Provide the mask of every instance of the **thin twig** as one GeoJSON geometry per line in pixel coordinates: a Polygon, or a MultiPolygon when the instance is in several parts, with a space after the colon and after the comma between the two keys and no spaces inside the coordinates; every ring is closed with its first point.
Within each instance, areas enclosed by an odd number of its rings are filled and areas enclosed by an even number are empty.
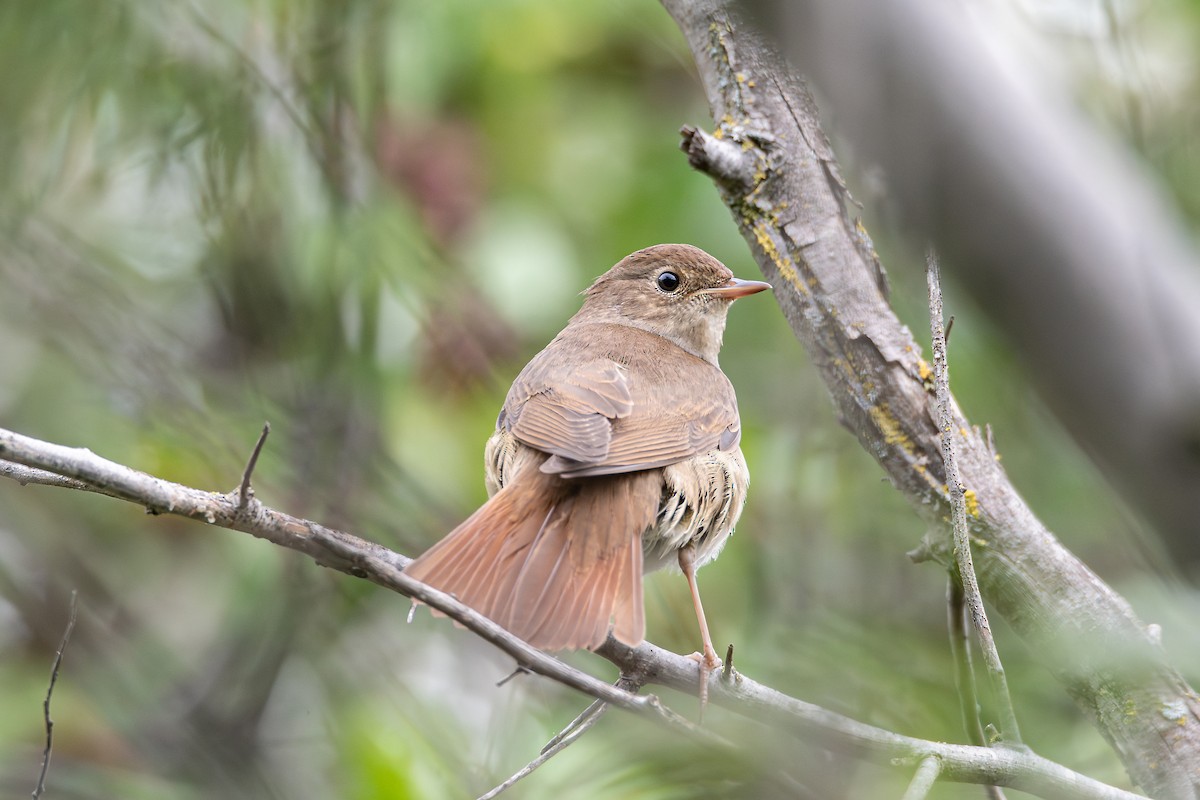
{"type": "Polygon", "coordinates": [[[939,269],[935,253],[931,249],[927,256],[927,274],[938,424],[941,435],[946,487],[950,499],[956,567],[963,586],[964,594],[999,708],[1001,738],[1008,745],[1021,745],[1021,739],[1005,675],[983,604],[973,564],[966,510],[966,491],[960,479],[955,453],[955,418],[950,395],[939,269]]]}
{"type": "MultiPolygon", "coordinates": [[[[948,577],[947,610],[949,637],[952,656],[955,663],[955,683],[960,702],[960,708],[964,726],[969,742],[975,745],[986,745],[987,741],[979,714],[977,688],[972,660],[970,640],[966,619],[966,606],[962,585],[956,574],[952,572],[948,577]]],[[[998,786],[990,785],[984,787],[988,800],[1006,800],[1003,792],[998,786]]]]}
{"type": "Polygon", "coordinates": [[[553,757],[576,741],[600,719],[610,706],[598,699],[547,743],[535,758],[503,782],[478,798],[478,800],[492,800],[529,775],[553,757]]]}
{"type": "Polygon", "coordinates": [[[77,590],[72,590],[70,599],[69,616],[68,622],[53,662],[48,689],[43,704],[43,711],[46,739],[41,768],[37,784],[31,795],[36,800],[41,797],[45,789],[45,782],[51,757],[53,742],[53,729],[54,723],[50,715],[50,703],[54,688],[56,684],[64,653],[76,623],[77,615],[77,590]]]}
{"type": "Polygon", "coordinates": [[[947,599],[947,618],[951,653],[955,664],[955,684],[960,703],[960,708],[964,727],[969,743],[977,745],[986,744],[979,714],[977,691],[972,660],[970,640],[966,620],[965,599],[961,581],[952,573],[948,578],[947,599]]]}
{"type": "Polygon", "coordinates": [[[253,493],[251,487],[251,477],[266,440],[270,432],[270,421],[264,423],[262,430],[246,466],[242,478],[239,491],[239,509],[244,509],[253,493]]]}
{"type": "Polygon", "coordinates": [[[607,707],[603,701],[596,700],[561,731],[553,737],[550,740],[539,752],[544,754],[557,746],[560,742],[574,731],[579,726],[583,724],[594,715],[602,713],[607,707]]]}
{"type": "Polygon", "coordinates": [[[928,756],[922,760],[905,793],[902,800],[924,800],[928,795],[937,779],[941,769],[941,761],[935,756],[928,756]]]}

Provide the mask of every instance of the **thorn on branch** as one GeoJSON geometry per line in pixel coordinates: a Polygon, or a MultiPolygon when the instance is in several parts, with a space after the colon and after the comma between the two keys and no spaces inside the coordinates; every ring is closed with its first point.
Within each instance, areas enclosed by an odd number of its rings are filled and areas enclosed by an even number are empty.
{"type": "Polygon", "coordinates": [[[693,168],[710,176],[728,189],[739,192],[746,192],[755,185],[756,160],[738,144],[727,139],[719,139],[690,125],[685,125],[679,130],[682,137],[680,149],[687,154],[689,163],[693,168]]]}
{"type": "Polygon", "coordinates": [[[68,622],[53,662],[48,689],[43,704],[43,713],[46,737],[41,768],[37,784],[32,793],[32,799],[37,800],[41,797],[45,789],[45,782],[50,761],[53,743],[53,729],[54,723],[50,715],[50,702],[62,662],[64,653],[76,623],[77,615],[77,591],[72,589],[68,622]]]}
{"type": "Polygon", "coordinates": [[[518,665],[513,671],[496,683],[496,687],[499,688],[503,686],[518,676],[531,674],[531,671],[523,665],[518,665]]]}
{"type": "Polygon", "coordinates": [[[723,669],[723,680],[728,681],[732,676],[734,653],[734,644],[730,643],[727,648],[727,653],[723,669]]]}
{"type": "Polygon", "coordinates": [[[251,486],[251,477],[270,430],[270,421],[264,423],[262,430],[244,471],[239,491],[238,511],[244,510],[253,494],[251,486]]]}

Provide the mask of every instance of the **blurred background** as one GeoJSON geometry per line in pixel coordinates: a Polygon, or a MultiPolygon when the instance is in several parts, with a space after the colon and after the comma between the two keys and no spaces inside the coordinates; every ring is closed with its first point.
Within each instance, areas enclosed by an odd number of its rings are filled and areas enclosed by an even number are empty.
{"type": "MultiPolygon", "coordinates": [[[[510,380],[578,308],[580,290],[629,251],[663,241],[696,243],[748,278],[757,272],[713,186],[677,150],[680,125],[712,126],[684,41],[665,12],[651,0],[390,2],[383,0],[129,3],[50,0],[0,4],[0,426],[98,454],[169,480],[219,492],[234,488],[264,420],[273,428],[254,478],[262,502],[416,555],[483,502],[482,449],[510,380]]],[[[247,536],[160,516],[105,498],[0,481],[0,795],[27,796],[36,783],[44,741],[41,704],[74,589],[80,613],[54,696],[55,744],[48,798],[473,798],[512,773],[588,704],[585,698],[531,676],[504,683],[512,661],[425,611],[407,625],[408,601],[247,536]]],[[[738,390],[753,489],[736,537],[700,578],[718,651],[734,641],[740,670],[785,692],[910,736],[963,742],[945,635],[944,574],[905,557],[925,533],[919,521],[845,430],[770,298],[761,295],[733,308],[721,362],[738,390]]],[[[991,426],[1010,476],[1048,527],[1163,632],[1173,662],[1200,683],[1200,598],[1176,577],[1155,534],[1117,500],[1034,395],[1002,339],[951,282],[953,388],[969,418],[991,426]]],[[[1194,226],[1200,217],[1200,4],[1192,0],[997,4],[1011,20],[996,42],[1034,52],[1066,80],[1098,126],[1139,156],[1194,226]]],[[[766,734],[753,723],[710,708],[704,723],[751,747],[738,760],[703,751],[616,712],[513,792],[526,798],[899,797],[910,775],[766,734]]],[[[1026,742],[1043,755],[1102,780],[1128,785],[1121,764],[1056,683],[994,619],[1026,742]]],[[[928,341],[922,257],[891,239],[877,177],[845,151],[843,166],[892,280],[894,303],[919,340],[928,341]]],[[[646,581],[649,639],[681,653],[698,649],[698,632],[681,577],[658,573],[646,581]]],[[[568,660],[610,681],[614,668],[586,652],[568,660]]],[[[934,798],[981,797],[978,787],[938,786],[934,798]]],[[[667,693],[668,704],[694,717],[696,700],[667,693]]]]}

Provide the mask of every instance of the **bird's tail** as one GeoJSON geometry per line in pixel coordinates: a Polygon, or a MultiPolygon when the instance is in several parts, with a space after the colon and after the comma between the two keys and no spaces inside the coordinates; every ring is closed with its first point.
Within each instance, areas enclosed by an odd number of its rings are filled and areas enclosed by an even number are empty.
{"type": "Polygon", "coordinates": [[[536,467],[524,470],[463,523],[406,568],[405,573],[451,595],[534,646],[547,650],[597,648],[611,632],[617,640],[634,647],[644,639],[642,568],[642,533],[653,523],[661,491],[661,478],[653,471],[571,480],[540,472],[536,467]]]}

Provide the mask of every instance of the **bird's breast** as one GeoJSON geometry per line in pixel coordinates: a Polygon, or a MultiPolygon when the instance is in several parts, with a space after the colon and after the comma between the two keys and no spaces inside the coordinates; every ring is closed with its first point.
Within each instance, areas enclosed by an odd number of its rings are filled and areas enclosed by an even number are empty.
{"type": "Polygon", "coordinates": [[[663,567],[677,565],[677,550],[690,542],[696,547],[695,562],[697,569],[716,557],[732,532],[743,509],[749,482],[749,473],[740,449],[736,447],[729,451],[712,450],[663,468],[664,480],[663,489],[655,524],[643,534],[644,572],[650,572],[663,567]]]}

